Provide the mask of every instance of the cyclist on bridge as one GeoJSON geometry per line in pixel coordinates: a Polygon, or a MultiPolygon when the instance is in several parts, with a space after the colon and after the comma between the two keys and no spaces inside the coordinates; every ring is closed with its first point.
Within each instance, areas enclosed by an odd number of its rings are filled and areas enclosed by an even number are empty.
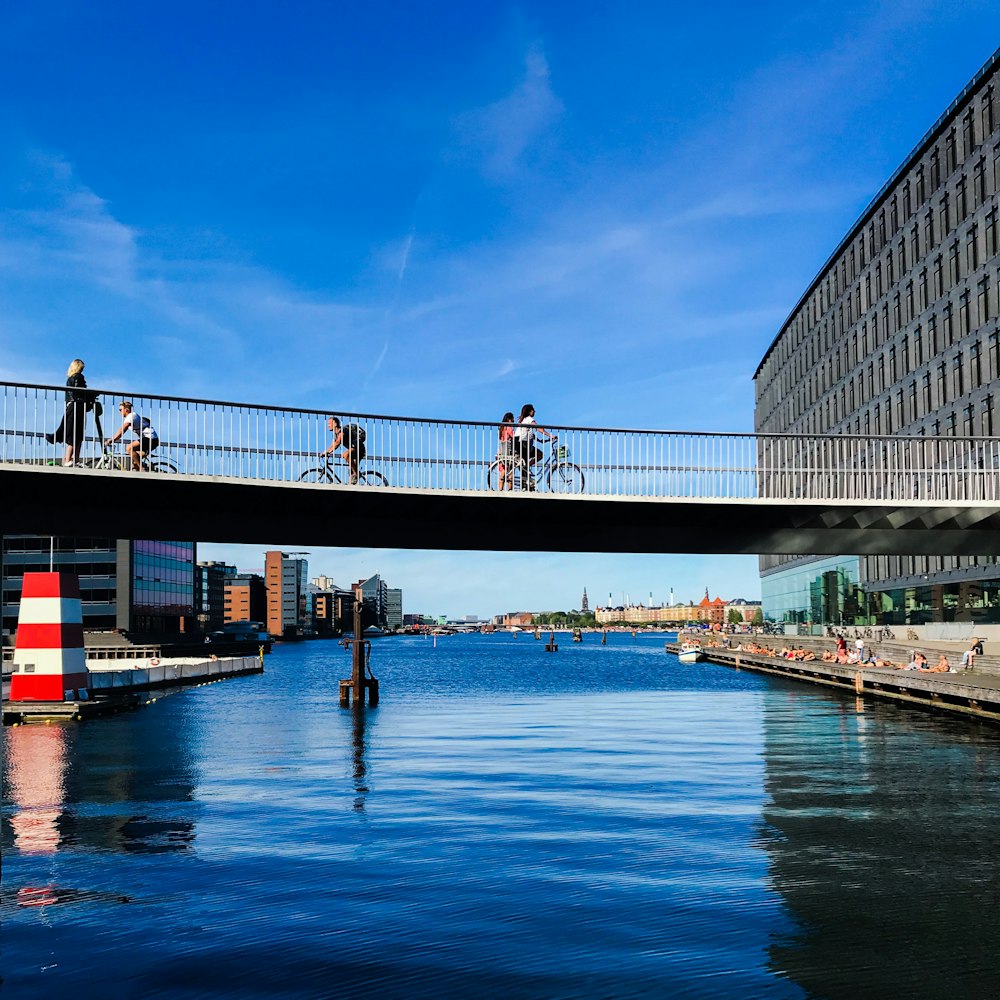
{"type": "Polygon", "coordinates": [[[356,424],[348,424],[343,427],[337,417],[331,416],[328,420],[328,429],[334,434],[334,438],[329,447],[319,454],[323,456],[334,455],[340,447],[345,448],[341,455],[348,464],[350,471],[350,484],[358,484],[359,462],[366,457],[365,439],[366,435],[364,429],[356,424]]]}
{"type": "Polygon", "coordinates": [[[533,441],[536,434],[549,439],[556,437],[536,423],[535,416],[535,407],[527,402],[522,408],[517,427],[514,432],[514,437],[518,455],[525,469],[528,489],[534,489],[534,484],[530,474],[530,467],[538,462],[542,454],[540,450],[534,446],[533,441]]]}
{"type": "Polygon", "coordinates": [[[109,446],[116,442],[129,430],[136,437],[127,444],[125,449],[131,460],[132,471],[142,471],[141,459],[149,455],[159,445],[158,434],[148,418],[142,417],[134,411],[133,403],[126,400],[119,403],[119,410],[123,420],[122,427],[111,437],[106,439],[105,444],[109,446]]]}

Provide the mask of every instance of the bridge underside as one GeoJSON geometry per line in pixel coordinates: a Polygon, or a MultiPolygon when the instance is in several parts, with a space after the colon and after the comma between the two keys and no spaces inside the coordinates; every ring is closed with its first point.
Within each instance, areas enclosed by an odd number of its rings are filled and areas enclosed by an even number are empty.
{"type": "Polygon", "coordinates": [[[482,494],[410,491],[344,486],[315,486],[98,471],[0,467],[0,534],[78,535],[230,543],[466,550],[761,554],[853,554],[1000,555],[1000,506],[914,506],[803,501],[652,500],[563,497],[538,494],[482,494]]]}

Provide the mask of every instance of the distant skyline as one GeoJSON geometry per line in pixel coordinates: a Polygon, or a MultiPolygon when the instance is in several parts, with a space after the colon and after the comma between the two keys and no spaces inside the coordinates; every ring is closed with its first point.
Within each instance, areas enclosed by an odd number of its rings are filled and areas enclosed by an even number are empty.
{"type": "MultiPolygon", "coordinates": [[[[155,393],[354,412],[493,420],[531,400],[542,423],[714,431],[753,429],[753,371],[796,301],[870,199],[994,50],[1000,0],[924,0],[689,5],[431,0],[406,2],[147,4],[41,0],[5,10],[0,63],[0,379],[61,384],[70,358],[84,357],[89,384],[116,394],[155,393]]],[[[330,550],[315,567],[337,579],[355,551],[407,593],[407,606],[456,615],[524,605],[571,607],[584,583],[591,595],[621,591],[760,597],[755,557],[587,556],[438,552],[430,536],[424,551],[330,550]]],[[[202,558],[224,558],[229,547],[196,542],[202,558]]]]}
{"type": "Polygon", "coordinates": [[[733,556],[683,557],[684,571],[704,574],[704,582],[691,590],[651,573],[681,557],[616,554],[506,553],[471,552],[465,555],[457,576],[450,574],[457,555],[450,552],[359,548],[347,549],[313,548],[305,552],[293,546],[215,545],[198,547],[198,561],[212,559],[234,564],[243,572],[262,572],[265,550],[278,549],[307,559],[309,580],[324,574],[343,587],[379,572],[389,586],[403,589],[404,613],[446,614],[455,618],[473,614],[483,617],[514,610],[559,611],[579,609],[583,587],[587,588],[590,607],[606,606],[610,593],[616,606],[627,593],[635,603],[648,604],[651,590],[656,603],[667,603],[672,586],[676,602],[700,601],[708,587],[712,597],[758,599],[757,586],[746,592],[729,590],[727,578],[733,556]],[[428,574],[435,582],[434,589],[424,581],[428,574]]]}

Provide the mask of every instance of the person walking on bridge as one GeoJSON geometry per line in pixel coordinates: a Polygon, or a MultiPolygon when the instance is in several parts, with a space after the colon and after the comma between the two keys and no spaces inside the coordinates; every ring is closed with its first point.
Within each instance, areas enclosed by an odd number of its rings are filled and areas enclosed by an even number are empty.
{"type": "Polygon", "coordinates": [[[119,411],[123,419],[123,423],[117,432],[104,442],[109,447],[123,436],[128,430],[136,437],[128,443],[125,449],[131,460],[132,471],[141,471],[141,459],[149,455],[159,444],[158,435],[150,420],[136,413],[131,401],[124,400],[119,405],[119,411]]]}
{"type": "Polygon", "coordinates": [[[78,358],[72,360],[67,372],[64,417],[55,431],[44,435],[49,444],[65,443],[65,456],[62,464],[67,467],[79,465],[79,456],[85,433],[86,411],[93,407],[96,394],[86,389],[87,384],[83,374],[85,362],[78,358]]]}

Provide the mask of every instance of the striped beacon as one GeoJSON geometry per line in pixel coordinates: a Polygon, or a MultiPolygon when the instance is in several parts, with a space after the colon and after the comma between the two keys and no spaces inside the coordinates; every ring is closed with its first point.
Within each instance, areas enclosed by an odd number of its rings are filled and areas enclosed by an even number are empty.
{"type": "Polygon", "coordinates": [[[9,701],[71,701],[87,698],[88,675],[85,658],[80,594],[77,574],[68,572],[26,572],[24,576],[15,644],[14,664],[9,701]]]}

